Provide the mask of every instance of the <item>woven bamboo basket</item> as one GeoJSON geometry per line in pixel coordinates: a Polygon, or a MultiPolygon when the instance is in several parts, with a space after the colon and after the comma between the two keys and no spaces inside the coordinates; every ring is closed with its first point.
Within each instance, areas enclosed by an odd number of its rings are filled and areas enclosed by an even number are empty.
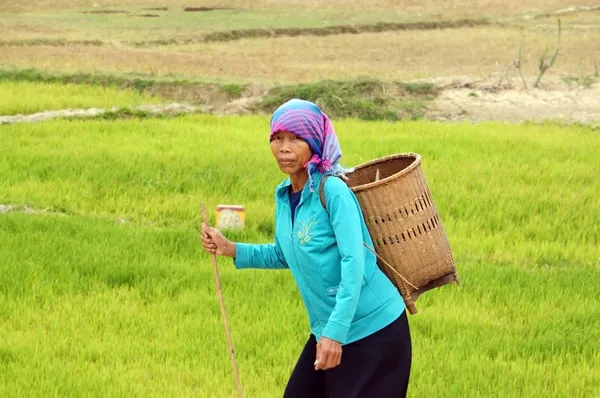
{"type": "Polygon", "coordinates": [[[378,259],[378,265],[399,290],[410,313],[417,314],[416,301],[420,295],[429,290],[452,283],[460,284],[458,274],[449,243],[421,166],[421,156],[415,153],[402,153],[374,160],[357,166],[353,172],[347,174],[347,184],[358,198],[378,259]]]}

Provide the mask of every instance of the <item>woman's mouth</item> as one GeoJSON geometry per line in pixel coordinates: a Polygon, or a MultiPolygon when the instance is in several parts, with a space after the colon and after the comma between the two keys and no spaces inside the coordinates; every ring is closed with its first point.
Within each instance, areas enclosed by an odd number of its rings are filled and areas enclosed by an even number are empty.
{"type": "Polygon", "coordinates": [[[294,164],[295,162],[293,160],[285,159],[279,159],[279,164],[283,166],[289,166],[294,164]]]}

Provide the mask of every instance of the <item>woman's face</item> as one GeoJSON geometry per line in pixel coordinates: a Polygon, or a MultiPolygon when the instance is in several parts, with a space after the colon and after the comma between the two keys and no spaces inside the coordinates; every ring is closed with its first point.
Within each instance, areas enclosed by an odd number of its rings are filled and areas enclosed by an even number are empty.
{"type": "Polygon", "coordinates": [[[296,174],[304,170],[304,165],[312,158],[312,152],[307,142],[289,132],[278,132],[273,137],[271,141],[271,149],[281,171],[289,175],[296,174]]]}

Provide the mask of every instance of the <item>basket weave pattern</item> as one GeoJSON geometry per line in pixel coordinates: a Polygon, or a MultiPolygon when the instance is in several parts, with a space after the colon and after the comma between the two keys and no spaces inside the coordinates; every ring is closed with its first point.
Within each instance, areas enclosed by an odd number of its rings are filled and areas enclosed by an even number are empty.
{"type": "Polygon", "coordinates": [[[377,254],[398,272],[393,272],[388,266],[379,262],[379,266],[399,290],[411,314],[417,313],[415,302],[420,295],[426,291],[450,283],[459,283],[457,271],[447,237],[421,167],[421,158],[418,154],[408,153],[394,155],[379,159],[357,166],[354,172],[348,174],[348,184],[355,194],[360,204],[377,254]],[[397,273],[403,276],[410,284],[400,278],[397,273]],[[409,285],[414,285],[418,290],[409,285]]]}

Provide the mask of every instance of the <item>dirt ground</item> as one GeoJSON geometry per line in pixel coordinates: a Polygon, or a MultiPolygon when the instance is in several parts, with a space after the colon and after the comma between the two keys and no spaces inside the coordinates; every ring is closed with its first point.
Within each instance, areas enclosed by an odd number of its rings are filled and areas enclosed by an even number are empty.
{"type": "Polygon", "coordinates": [[[513,79],[512,87],[503,86],[497,88],[497,82],[474,82],[468,79],[458,79],[453,82],[447,82],[446,87],[434,101],[429,105],[425,119],[444,121],[462,121],[479,122],[489,120],[511,122],[534,121],[543,121],[574,122],[596,126],[600,125],[600,80],[588,87],[573,84],[569,85],[559,80],[553,80],[543,81],[539,88],[532,88],[530,82],[526,90],[520,82],[513,79]]]}

